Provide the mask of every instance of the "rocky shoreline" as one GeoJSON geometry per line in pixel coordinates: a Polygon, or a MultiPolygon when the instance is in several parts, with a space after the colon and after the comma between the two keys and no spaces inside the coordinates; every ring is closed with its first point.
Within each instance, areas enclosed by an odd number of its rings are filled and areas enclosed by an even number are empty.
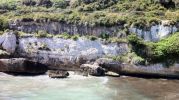
{"type": "Polygon", "coordinates": [[[106,44],[98,40],[94,41],[89,40],[82,38],[78,39],[77,41],[69,39],[53,38],[39,38],[31,37],[19,38],[12,32],[8,32],[3,34],[0,38],[0,42],[2,49],[6,51],[10,56],[8,57],[1,57],[0,62],[0,72],[17,73],[22,74],[20,73],[35,74],[42,74],[48,71],[48,75],[53,78],[65,78],[69,75],[68,71],[74,71],[84,76],[92,75],[95,76],[105,76],[107,72],[112,72],[116,73],[120,75],[125,75],[145,77],[160,78],[174,78],[179,79],[179,65],[175,64],[174,66],[167,68],[161,64],[147,65],[149,66],[135,65],[126,64],[104,57],[109,55],[113,56],[123,54],[129,52],[128,45],[127,43],[110,43],[106,44]]]}

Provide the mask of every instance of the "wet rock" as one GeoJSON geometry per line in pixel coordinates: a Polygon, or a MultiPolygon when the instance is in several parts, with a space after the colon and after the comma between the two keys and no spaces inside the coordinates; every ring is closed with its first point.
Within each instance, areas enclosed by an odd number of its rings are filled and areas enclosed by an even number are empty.
{"type": "Polygon", "coordinates": [[[16,46],[16,40],[17,42],[16,35],[12,32],[6,32],[8,33],[4,33],[1,37],[0,39],[3,39],[1,40],[0,41],[1,45],[2,43],[2,48],[8,52],[9,53],[13,54],[15,52],[16,46]]]}
{"type": "Polygon", "coordinates": [[[66,71],[54,70],[49,70],[48,73],[49,77],[54,78],[67,78],[69,75],[70,74],[66,71]]]}
{"type": "Polygon", "coordinates": [[[29,61],[24,58],[12,58],[10,59],[0,59],[0,72],[5,72],[16,73],[20,73],[35,74],[41,74],[46,72],[47,70],[47,66],[44,65],[36,62],[29,61]]]}
{"type": "Polygon", "coordinates": [[[87,75],[87,73],[94,76],[104,76],[105,74],[105,69],[104,69],[101,67],[97,65],[83,64],[79,67],[83,70],[81,71],[84,71],[85,75],[87,75]]]}
{"type": "Polygon", "coordinates": [[[97,59],[95,62],[95,64],[100,66],[108,71],[113,71],[111,72],[119,73],[121,70],[121,63],[117,61],[111,60],[113,59],[103,58],[99,58],[101,59],[97,59]]]}

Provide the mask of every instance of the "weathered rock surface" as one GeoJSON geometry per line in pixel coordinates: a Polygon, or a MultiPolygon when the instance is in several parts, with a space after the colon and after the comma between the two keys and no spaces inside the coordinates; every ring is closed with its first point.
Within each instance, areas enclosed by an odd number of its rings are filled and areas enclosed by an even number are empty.
{"type": "Polygon", "coordinates": [[[9,59],[0,59],[0,71],[3,72],[19,73],[35,74],[39,74],[44,73],[47,71],[47,66],[44,65],[36,62],[29,61],[23,58],[13,58],[9,59]]]}
{"type": "Polygon", "coordinates": [[[4,33],[1,37],[0,35],[0,44],[1,44],[3,49],[7,51],[8,53],[12,53],[11,54],[15,52],[16,46],[16,40],[17,42],[16,35],[12,32],[8,32],[4,33]]]}
{"type": "Polygon", "coordinates": [[[70,74],[66,71],[54,70],[48,70],[48,73],[49,77],[54,78],[67,78],[69,75],[70,74]]]}
{"type": "Polygon", "coordinates": [[[174,33],[179,30],[179,24],[177,25],[171,25],[169,24],[170,22],[166,20],[164,21],[162,21],[162,23],[158,25],[154,25],[150,27],[150,28],[146,30],[144,27],[144,29],[140,29],[138,28],[132,27],[128,30],[130,30],[130,32],[135,33],[140,37],[147,41],[157,41],[168,36],[173,33],[174,33]]]}
{"type": "Polygon", "coordinates": [[[173,66],[169,67],[171,68],[166,68],[165,66],[161,64],[157,64],[146,66],[139,66],[129,65],[123,64],[122,66],[121,64],[121,69],[120,74],[127,75],[135,76],[144,77],[159,78],[175,78],[179,79],[179,66],[177,64],[173,66]]]}
{"type": "Polygon", "coordinates": [[[80,68],[82,71],[83,72],[84,72],[87,77],[87,74],[95,76],[104,76],[105,74],[105,69],[104,69],[101,67],[97,65],[86,64],[82,64],[80,67],[80,68]]]}
{"type": "Polygon", "coordinates": [[[111,43],[105,44],[101,41],[97,40],[96,41],[92,41],[88,39],[84,38],[79,38],[79,39],[75,41],[71,39],[53,38],[39,38],[29,37],[27,38],[23,38],[19,39],[19,45],[17,49],[17,51],[19,55],[20,56],[31,59],[31,60],[35,61],[48,65],[50,69],[68,69],[66,70],[72,69],[76,69],[80,67],[80,65],[85,63],[89,61],[89,62],[94,61],[99,58],[106,56],[111,56],[120,55],[125,53],[128,52],[128,44],[126,43],[111,43]],[[48,48],[50,48],[50,50],[44,50],[40,49],[39,51],[39,47],[45,46],[44,45],[48,48]]]}
{"type": "Polygon", "coordinates": [[[175,78],[179,79],[179,64],[176,64],[168,68],[167,69],[165,65],[161,64],[147,65],[148,66],[136,65],[138,66],[134,65],[125,64],[115,61],[111,60],[113,59],[103,58],[101,58],[97,60],[96,61],[94,64],[101,67],[106,70],[106,72],[108,71],[116,73],[120,75],[125,75],[136,76],[143,77],[160,78],[175,78]]]}
{"type": "MultiPolygon", "coordinates": [[[[10,28],[16,30],[27,32],[35,32],[39,30],[43,30],[48,32],[49,33],[58,34],[66,32],[70,34],[78,34],[76,33],[83,35],[91,35],[100,36],[102,32],[103,33],[106,33],[111,35],[112,36],[120,34],[119,30],[120,31],[125,26],[116,26],[110,27],[100,26],[90,27],[92,26],[78,25],[70,24],[59,22],[55,22],[51,21],[49,22],[45,21],[37,22],[33,20],[27,22],[27,21],[20,20],[16,20],[16,21],[10,23],[10,28]]],[[[164,20],[166,21],[162,21],[162,23],[157,25],[152,25],[151,27],[147,27],[142,29],[135,27],[129,27],[129,31],[135,33],[140,37],[147,41],[157,41],[179,30],[179,23],[175,24],[177,25],[172,25],[168,22],[170,21],[164,20]]]]}
{"type": "Polygon", "coordinates": [[[27,21],[20,20],[16,20],[16,21],[10,23],[10,28],[16,30],[27,32],[27,33],[36,32],[40,30],[43,30],[49,32],[47,33],[58,34],[66,32],[70,34],[74,34],[89,35],[93,35],[98,36],[102,33],[109,33],[107,34],[113,33],[117,33],[118,29],[122,27],[118,26],[110,27],[101,26],[91,27],[92,26],[79,25],[69,24],[61,22],[47,22],[44,20],[43,22],[43,20],[39,22],[33,20],[27,21]]]}

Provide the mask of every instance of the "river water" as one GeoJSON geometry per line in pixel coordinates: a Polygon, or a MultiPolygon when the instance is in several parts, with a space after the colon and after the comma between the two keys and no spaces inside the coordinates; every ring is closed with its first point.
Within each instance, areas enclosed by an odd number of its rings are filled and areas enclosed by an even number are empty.
{"type": "Polygon", "coordinates": [[[86,77],[75,75],[69,76],[69,78],[63,79],[52,79],[47,76],[48,75],[32,76],[15,76],[9,75],[2,73],[0,73],[0,100],[178,100],[179,98],[179,80],[175,80],[153,79],[148,79],[129,77],[86,77]]]}

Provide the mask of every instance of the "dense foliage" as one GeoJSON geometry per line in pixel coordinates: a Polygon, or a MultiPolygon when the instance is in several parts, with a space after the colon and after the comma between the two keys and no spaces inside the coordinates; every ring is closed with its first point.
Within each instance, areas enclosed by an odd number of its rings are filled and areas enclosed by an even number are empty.
{"type": "Polygon", "coordinates": [[[167,38],[155,43],[153,42],[145,42],[141,39],[137,37],[137,36],[133,34],[128,36],[128,39],[129,41],[132,45],[132,49],[136,54],[150,62],[162,62],[164,61],[170,64],[171,63],[176,62],[179,57],[179,42],[178,44],[179,36],[179,32],[177,33],[176,33],[171,36],[170,36],[167,38]]]}
{"type": "Polygon", "coordinates": [[[0,16],[1,17],[5,16],[6,17],[11,20],[18,19],[26,18],[39,19],[43,19],[45,18],[56,21],[61,21],[69,23],[80,24],[88,25],[92,26],[99,25],[107,26],[122,25],[126,24],[127,26],[133,25],[137,27],[142,28],[145,26],[149,26],[151,25],[160,23],[161,20],[165,19],[170,20],[174,23],[179,21],[179,15],[178,0],[123,0],[1,0],[0,5],[0,12],[3,12],[0,16]]]}

